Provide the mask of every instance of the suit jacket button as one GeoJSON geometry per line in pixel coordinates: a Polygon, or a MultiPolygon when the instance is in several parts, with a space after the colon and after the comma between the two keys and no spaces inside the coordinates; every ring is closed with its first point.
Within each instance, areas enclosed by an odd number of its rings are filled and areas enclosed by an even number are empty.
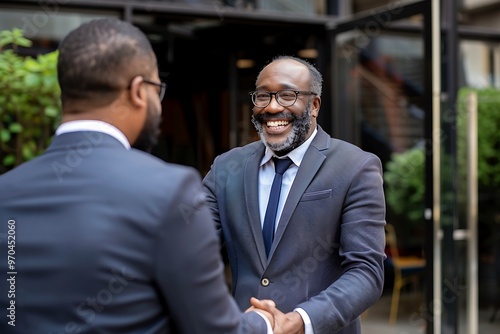
{"type": "Polygon", "coordinates": [[[269,279],[267,278],[263,278],[261,281],[261,285],[265,287],[267,287],[270,283],[269,279]]]}

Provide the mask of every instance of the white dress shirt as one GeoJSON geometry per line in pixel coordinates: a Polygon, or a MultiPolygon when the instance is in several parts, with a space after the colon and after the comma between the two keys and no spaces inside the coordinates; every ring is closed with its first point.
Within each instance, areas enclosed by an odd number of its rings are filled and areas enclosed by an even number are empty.
{"type": "Polygon", "coordinates": [[[108,123],[102,121],[94,120],[74,120],[76,121],[71,121],[60,124],[56,130],[55,134],[58,135],[65,133],[73,132],[88,131],[92,131],[104,133],[109,135],[115,138],[123,144],[125,148],[130,149],[131,147],[129,142],[125,135],[116,127],[108,123]]]}
{"type": "MultiPolygon", "coordinates": [[[[285,203],[290,190],[304,156],[312,141],[317,133],[317,129],[315,129],[311,136],[301,145],[286,155],[293,162],[283,175],[282,183],[277,212],[275,226],[275,231],[276,231],[283,209],[285,203]]],[[[259,177],[259,208],[262,228],[266,210],[270,195],[271,188],[275,173],[274,164],[272,160],[274,152],[266,146],[265,154],[260,164],[259,177]]],[[[310,318],[306,312],[300,308],[296,308],[294,311],[298,312],[301,316],[304,322],[305,328],[305,334],[314,334],[310,318]]]]}

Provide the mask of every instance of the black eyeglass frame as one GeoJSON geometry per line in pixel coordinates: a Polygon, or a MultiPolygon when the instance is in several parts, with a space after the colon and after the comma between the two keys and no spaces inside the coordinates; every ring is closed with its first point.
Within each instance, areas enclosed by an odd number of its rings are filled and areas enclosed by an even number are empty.
{"type": "Polygon", "coordinates": [[[296,102],[298,98],[298,95],[313,95],[317,96],[318,94],[311,91],[302,91],[287,89],[283,90],[279,90],[279,91],[272,92],[261,90],[249,92],[249,95],[251,95],[251,100],[255,107],[260,108],[265,108],[271,103],[273,94],[278,104],[279,104],[284,107],[288,107],[293,106],[296,102]],[[295,97],[294,101],[290,104],[285,105],[281,103],[279,98],[278,100],[278,98],[281,92],[291,92],[295,93],[295,97]],[[257,93],[265,93],[269,94],[269,99],[268,103],[264,106],[258,106],[255,101],[255,97],[257,93]]]}
{"type": "Polygon", "coordinates": [[[159,95],[160,101],[162,101],[165,95],[167,86],[166,83],[162,82],[158,83],[148,80],[147,80],[143,78],[143,81],[144,83],[154,85],[160,87],[159,95]]]}

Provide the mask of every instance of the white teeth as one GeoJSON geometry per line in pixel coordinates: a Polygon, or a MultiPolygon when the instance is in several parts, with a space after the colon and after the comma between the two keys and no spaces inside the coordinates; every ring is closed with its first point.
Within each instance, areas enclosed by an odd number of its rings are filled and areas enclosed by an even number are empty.
{"type": "Polygon", "coordinates": [[[281,126],[285,126],[289,124],[289,122],[285,121],[268,121],[267,124],[267,126],[272,127],[281,126]]]}

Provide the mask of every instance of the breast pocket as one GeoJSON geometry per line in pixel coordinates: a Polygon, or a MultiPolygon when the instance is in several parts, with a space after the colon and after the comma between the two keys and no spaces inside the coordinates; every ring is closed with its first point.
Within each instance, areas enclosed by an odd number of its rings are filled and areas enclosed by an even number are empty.
{"type": "Polygon", "coordinates": [[[311,192],[307,192],[303,194],[300,201],[303,202],[308,201],[319,200],[329,198],[333,197],[332,196],[332,189],[327,189],[325,190],[315,191],[311,192]]]}

